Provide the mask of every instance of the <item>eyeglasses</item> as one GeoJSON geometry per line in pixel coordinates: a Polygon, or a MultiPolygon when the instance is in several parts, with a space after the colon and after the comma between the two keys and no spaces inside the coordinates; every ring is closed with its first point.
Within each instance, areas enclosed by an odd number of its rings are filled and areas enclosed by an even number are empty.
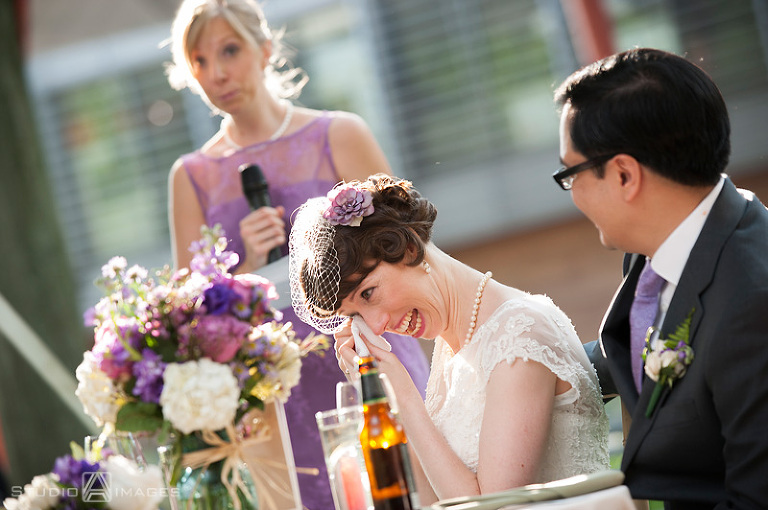
{"type": "Polygon", "coordinates": [[[615,154],[609,154],[596,157],[570,167],[561,166],[553,175],[554,179],[563,190],[571,190],[576,174],[602,164],[615,156],[615,154]]]}

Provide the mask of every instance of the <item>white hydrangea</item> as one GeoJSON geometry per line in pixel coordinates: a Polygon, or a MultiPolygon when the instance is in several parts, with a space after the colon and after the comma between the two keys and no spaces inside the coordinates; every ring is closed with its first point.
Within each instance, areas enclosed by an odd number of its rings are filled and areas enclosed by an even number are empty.
{"type": "Polygon", "coordinates": [[[186,434],[199,430],[218,430],[233,423],[238,405],[240,391],[237,380],[228,366],[214,362],[206,357],[198,361],[168,364],[164,373],[164,385],[160,399],[164,416],[176,429],[186,434]]]}
{"type": "Polygon", "coordinates": [[[8,498],[3,501],[4,507],[8,510],[45,510],[53,508],[57,505],[62,490],[56,483],[57,477],[53,474],[35,476],[30,483],[24,486],[24,492],[16,499],[12,498],[8,498]]]}
{"type": "Polygon", "coordinates": [[[160,468],[156,465],[148,465],[144,470],[140,470],[136,463],[121,455],[112,455],[105,462],[106,471],[110,474],[110,500],[108,505],[111,510],[155,510],[165,497],[165,486],[160,468]]]}
{"type": "Polygon", "coordinates": [[[119,394],[111,379],[99,368],[94,354],[90,351],[85,351],[83,362],[76,368],[76,377],[78,381],[78,386],[75,394],[83,405],[84,412],[93,419],[98,426],[102,426],[106,423],[115,423],[117,415],[119,394]]]}

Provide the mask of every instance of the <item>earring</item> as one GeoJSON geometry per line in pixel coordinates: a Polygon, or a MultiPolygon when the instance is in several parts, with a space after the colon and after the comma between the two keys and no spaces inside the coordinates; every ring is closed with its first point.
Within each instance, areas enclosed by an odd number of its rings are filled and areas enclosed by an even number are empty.
{"type": "Polygon", "coordinates": [[[421,264],[424,270],[427,274],[430,274],[431,272],[431,267],[427,261],[425,260],[423,260],[421,264]]]}

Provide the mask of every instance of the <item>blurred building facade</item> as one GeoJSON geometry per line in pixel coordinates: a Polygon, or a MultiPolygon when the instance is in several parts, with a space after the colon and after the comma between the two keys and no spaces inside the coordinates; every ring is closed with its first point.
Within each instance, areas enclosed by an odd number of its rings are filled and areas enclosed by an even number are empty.
{"type": "MultiPolygon", "coordinates": [[[[768,3],[764,0],[270,0],[264,7],[272,26],[286,28],[285,40],[297,50],[292,62],[308,71],[310,81],[299,101],[306,106],[356,111],[368,121],[390,158],[395,174],[412,180],[439,207],[436,242],[447,249],[469,247],[508,235],[570,221],[579,216],[568,195],[557,188],[550,176],[558,164],[558,117],[551,100],[553,88],[581,64],[580,33],[571,8],[577,4],[600,8],[609,22],[597,29],[616,51],[636,46],[653,46],[689,56],[713,76],[727,98],[733,125],[732,175],[768,168],[764,135],[768,113],[768,3]]],[[[92,283],[103,263],[116,254],[126,256],[129,262],[156,268],[171,261],[166,209],[168,172],[175,158],[200,146],[219,126],[197,96],[169,89],[162,64],[170,59],[168,48],[158,46],[166,37],[178,0],[31,0],[27,69],[50,174],[72,263],[80,282],[82,309],[98,299],[92,283]]]]}

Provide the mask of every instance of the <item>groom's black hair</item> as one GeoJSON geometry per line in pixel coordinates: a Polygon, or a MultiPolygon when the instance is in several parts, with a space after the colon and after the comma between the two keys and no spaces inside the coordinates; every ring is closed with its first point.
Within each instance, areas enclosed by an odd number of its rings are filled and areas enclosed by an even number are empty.
{"type": "MultiPolygon", "coordinates": [[[[571,75],[555,91],[555,100],[560,107],[569,102],[572,108],[570,131],[573,147],[588,159],[607,154],[628,154],[664,177],[685,185],[711,185],[717,183],[728,162],[730,154],[730,124],[727,109],[720,90],[704,71],[684,58],[658,49],[640,48],[619,53],[596,62],[571,75]]],[[[603,177],[603,166],[594,168],[598,176],[603,177]]]]}

